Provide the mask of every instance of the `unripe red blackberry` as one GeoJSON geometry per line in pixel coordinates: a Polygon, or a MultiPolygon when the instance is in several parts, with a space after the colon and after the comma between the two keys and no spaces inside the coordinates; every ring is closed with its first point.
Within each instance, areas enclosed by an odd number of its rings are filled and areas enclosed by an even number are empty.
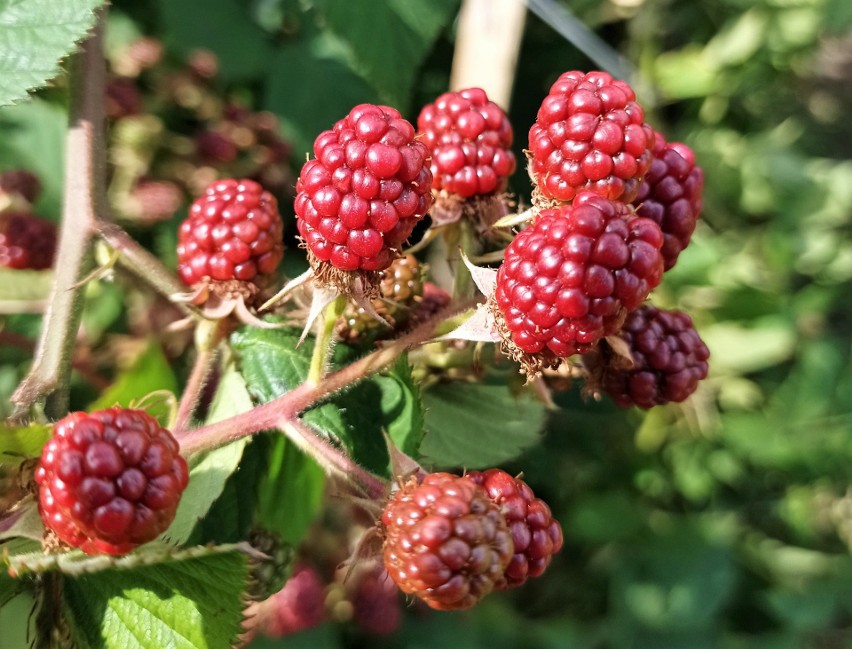
{"type": "Polygon", "coordinates": [[[184,283],[192,287],[206,281],[262,284],[276,269],[283,256],[283,227],[275,198],[254,181],[227,179],[213,182],[191,206],[188,217],[180,226],[178,238],[178,270],[184,283]]]}
{"type": "Polygon", "coordinates": [[[672,402],[683,402],[696,390],[698,382],[707,376],[709,351],[695,329],[689,315],[679,311],[667,311],[647,304],[629,315],[618,335],[627,343],[634,363],[630,368],[607,346],[601,346],[598,353],[583,359],[591,376],[591,385],[605,392],[622,408],[636,406],[646,409],[672,402]]]}
{"type": "Polygon", "coordinates": [[[442,190],[465,199],[475,196],[489,195],[505,190],[507,181],[516,168],[515,156],[511,150],[513,135],[512,127],[504,111],[487,97],[485,91],[479,88],[471,88],[460,91],[444,93],[421,110],[416,124],[423,141],[432,151],[431,168],[433,178],[433,189],[442,190]]]}
{"type": "Polygon", "coordinates": [[[349,588],[352,607],[352,621],[362,630],[373,635],[388,635],[394,633],[400,626],[402,619],[402,607],[398,589],[384,568],[379,568],[362,572],[354,577],[355,583],[349,588]]]}
{"type": "Polygon", "coordinates": [[[41,183],[37,176],[32,173],[25,170],[18,169],[0,172],[0,196],[7,195],[17,195],[24,199],[28,204],[34,204],[41,192],[41,183]]]}
{"type": "Polygon", "coordinates": [[[507,353],[521,363],[527,373],[535,373],[546,367],[555,367],[563,359],[575,354],[588,352],[600,339],[617,331],[629,311],[637,308],[660,282],[663,271],[660,253],[663,237],[659,227],[652,220],[633,216],[624,203],[608,200],[589,191],[578,195],[572,204],[543,210],[531,226],[519,233],[507,248],[496,278],[496,289],[491,305],[507,353]]]}
{"type": "Polygon", "coordinates": [[[341,323],[337,328],[337,332],[341,339],[348,342],[357,342],[385,332],[391,333],[408,321],[423,291],[422,271],[419,263],[414,255],[406,255],[395,260],[388,268],[381,272],[381,279],[379,285],[379,296],[371,300],[373,309],[394,328],[390,329],[362,307],[351,303],[344,312],[341,323]]]}
{"type": "Polygon", "coordinates": [[[417,223],[431,206],[432,175],[429,169],[429,152],[424,144],[416,140],[413,126],[391,107],[360,104],[330,130],[322,132],[314,142],[315,159],[305,162],[298,179],[295,206],[299,232],[307,247],[315,270],[320,277],[322,264],[346,273],[356,271],[381,271],[389,266],[417,223]]]}
{"type": "Polygon", "coordinates": [[[141,94],[135,82],[129,79],[118,78],[110,81],[107,85],[105,91],[105,112],[108,119],[115,120],[140,113],[143,108],[143,102],[141,94]]]}
{"type": "Polygon", "coordinates": [[[201,160],[209,164],[223,164],[231,162],[237,158],[239,151],[234,141],[225,134],[214,130],[204,130],[195,137],[195,143],[196,151],[201,160]]]}
{"type": "Polygon", "coordinates": [[[433,473],[426,476],[420,484],[413,480],[401,487],[385,506],[381,519],[384,535],[384,560],[386,569],[400,589],[421,599],[435,610],[462,610],[474,605],[500,582],[513,554],[513,545],[510,531],[502,514],[483,489],[470,480],[446,473],[433,473]]]}
{"type": "Polygon", "coordinates": [[[126,207],[127,215],[142,223],[149,224],[160,222],[171,218],[181,206],[185,197],[179,186],[170,181],[140,179],[130,192],[126,207]]]}
{"type": "Polygon", "coordinates": [[[595,71],[591,72],[571,71],[561,75],[553,85],[538,111],[537,119],[529,131],[529,148],[531,159],[531,175],[543,199],[543,207],[550,201],[571,201],[579,191],[590,190],[607,198],[628,201],[632,200],[651,164],[654,131],[644,120],[644,110],[635,100],[635,93],[626,82],[613,79],[607,72],[595,71]]]}
{"type": "Polygon", "coordinates": [[[423,285],[423,294],[412,315],[413,322],[423,322],[438,314],[443,309],[452,301],[452,296],[449,292],[437,285],[431,282],[425,282],[423,285]]]}
{"type": "Polygon", "coordinates": [[[467,473],[466,477],[485,489],[492,501],[498,505],[506,520],[512,535],[514,550],[512,558],[504,573],[504,578],[495,588],[501,590],[520,586],[530,577],[539,577],[550,563],[553,555],[561,550],[563,543],[562,527],[552,516],[550,508],[543,500],[536,498],[532,490],[522,479],[513,477],[500,469],[490,469],[483,472],[475,471],[467,473]]]}
{"type": "Polygon", "coordinates": [[[662,251],[665,271],[674,266],[680,253],[688,246],[702,208],[703,170],[695,164],[695,155],[691,148],[680,142],[667,143],[662,133],[656,132],[652,163],[636,197],[632,202],[640,216],[650,218],[659,224],[665,237],[662,251]]]}
{"type": "Polygon", "coordinates": [[[46,527],[54,531],[60,540],[89,554],[124,554],[153,539],[166,530],[173,519],[182,493],[188,482],[188,470],[174,436],[145,411],[116,408],[90,413],[74,412],[56,423],[52,437],[44,447],[35,475],[39,490],[39,510],[46,527]]]}
{"type": "Polygon", "coordinates": [[[264,610],[261,625],[263,632],[272,637],[281,637],[318,626],[326,618],[325,603],[325,584],[315,569],[306,565],[301,565],[295,568],[293,576],[285,583],[284,587],[267,601],[268,605],[264,610]]]}
{"type": "Polygon", "coordinates": [[[8,212],[0,214],[0,266],[16,269],[42,270],[50,268],[53,264],[57,240],[57,229],[54,223],[25,212],[8,212]]]}

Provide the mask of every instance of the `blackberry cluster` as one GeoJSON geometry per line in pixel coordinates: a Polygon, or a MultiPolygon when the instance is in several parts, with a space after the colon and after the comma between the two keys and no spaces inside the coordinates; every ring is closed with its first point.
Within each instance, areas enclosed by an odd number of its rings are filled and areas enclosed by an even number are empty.
{"type": "Polygon", "coordinates": [[[381,518],[384,534],[384,564],[390,576],[403,591],[416,596],[437,610],[459,610],[470,608],[502,582],[504,572],[514,553],[511,533],[499,507],[489,497],[484,489],[471,480],[446,473],[431,473],[419,483],[412,480],[397,491],[386,505],[381,518]]]}
{"type": "Polygon", "coordinates": [[[352,303],[347,307],[337,328],[337,334],[343,340],[350,343],[357,343],[386,334],[391,334],[410,321],[423,294],[422,268],[414,255],[406,255],[395,260],[388,268],[381,272],[377,298],[372,299],[372,308],[393,328],[389,328],[360,306],[352,303]]]}
{"type": "Polygon", "coordinates": [[[110,78],[106,90],[106,111],[110,124],[111,159],[115,161],[109,188],[111,203],[121,217],[146,225],[168,220],[185,204],[216,179],[226,177],[251,179],[262,185],[279,200],[291,196],[293,181],[290,169],[291,147],[280,136],[277,116],[269,112],[251,110],[236,96],[222,96],[216,57],[208,51],[195,51],[177,65],[165,59],[162,43],[147,36],[110,53],[110,78]]]}
{"type": "Polygon", "coordinates": [[[492,309],[507,351],[530,372],[557,365],[562,358],[590,351],[600,339],[617,331],[629,311],[637,308],[662,278],[663,270],[660,249],[663,239],[660,229],[653,221],[632,215],[625,204],[587,192],[577,195],[573,203],[542,211],[530,227],[518,234],[506,250],[503,262],[498,271],[492,309]]]}
{"type": "Polygon", "coordinates": [[[626,82],[615,80],[609,74],[599,71],[588,72],[571,71],[562,74],[552,86],[538,112],[536,121],[529,131],[530,173],[546,205],[548,201],[571,201],[579,191],[590,190],[610,199],[628,201],[635,197],[643,178],[649,169],[653,155],[654,131],[644,120],[644,110],[635,100],[635,93],[626,82]]]}
{"type": "Polygon", "coordinates": [[[214,183],[206,189],[204,194],[193,203],[187,219],[181,224],[178,235],[178,270],[184,283],[192,287],[204,282],[235,282],[261,284],[275,271],[283,256],[283,227],[275,198],[254,181],[227,179],[214,183]]]}
{"type": "Polygon", "coordinates": [[[646,305],[630,313],[619,335],[626,343],[632,356],[632,365],[627,367],[608,347],[602,347],[598,354],[587,357],[585,362],[595,383],[621,407],[635,406],[646,409],[672,402],[682,402],[694,393],[700,380],[707,377],[709,351],[698,334],[689,315],[679,311],[669,311],[646,305]]]}
{"type": "Polygon", "coordinates": [[[57,229],[55,224],[28,212],[0,212],[0,266],[15,269],[43,270],[52,267],[57,243],[57,229]]]}
{"type": "Polygon", "coordinates": [[[422,109],[417,120],[418,132],[432,153],[431,168],[434,188],[465,199],[475,196],[486,196],[505,190],[507,181],[516,168],[515,157],[511,150],[513,131],[505,112],[487,97],[486,92],[479,88],[471,88],[460,91],[445,93],[422,109]]]}
{"type": "Polygon", "coordinates": [[[695,155],[689,146],[678,142],[668,143],[661,133],[656,132],[652,164],[633,203],[638,215],[653,219],[660,227],[664,235],[663,254],[665,271],[672,268],[683,250],[689,243],[702,209],[703,170],[695,164],[695,155]]]}
{"type": "Polygon", "coordinates": [[[39,510],[45,525],[56,533],[60,540],[89,554],[125,555],[137,546],[152,540],[167,529],[174,517],[182,493],[188,482],[188,469],[174,436],[145,411],[115,408],[90,413],[74,412],[56,423],[52,437],[44,447],[35,475],[39,490],[39,510]]]}
{"type": "Polygon", "coordinates": [[[470,607],[493,590],[503,590],[521,585],[529,578],[541,575],[563,543],[561,525],[553,519],[549,507],[522,481],[496,468],[482,472],[471,472],[461,477],[445,473],[427,474],[420,483],[412,480],[395,493],[385,507],[381,520],[384,539],[384,560],[389,574],[403,591],[418,596],[434,609],[457,610],[470,607]]]}
{"type": "Polygon", "coordinates": [[[299,232],[312,258],[312,264],[320,276],[320,265],[327,264],[341,272],[381,271],[389,267],[416,224],[427,212],[431,204],[432,175],[429,169],[429,152],[425,145],[416,139],[413,126],[391,107],[362,104],[352,109],[348,115],[315,139],[314,158],[303,166],[296,187],[295,209],[299,232]]]}

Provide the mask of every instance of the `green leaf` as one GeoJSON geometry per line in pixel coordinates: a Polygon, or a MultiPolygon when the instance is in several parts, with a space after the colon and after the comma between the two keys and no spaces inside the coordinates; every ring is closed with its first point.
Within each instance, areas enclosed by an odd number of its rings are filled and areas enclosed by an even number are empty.
{"type": "Polygon", "coordinates": [[[36,213],[46,218],[58,219],[61,212],[65,141],[67,126],[67,114],[65,108],[34,97],[24,105],[0,107],[0,170],[23,168],[37,175],[42,185],[42,191],[35,205],[36,213]]]}
{"type": "Polygon", "coordinates": [[[358,103],[377,103],[379,98],[376,92],[346,65],[345,56],[331,34],[321,34],[306,42],[298,42],[286,45],[268,62],[267,90],[265,108],[277,114],[280,119],[284,136],[293,142],[294,160],[302,160],[305,152],[312,152],[314,139],[323,131],[332,128],[335,122],[341,119],[358,103]]]}
{"type": "Polygon", "coordinates": [[[325,476],[320,466],[309,457],[304,454],[282,435],[276,435],[271,440],[268,458],[269,467],[260,483],[258,497],[258,517],[263,527],[280,535],[285,542],[296,545],[302,541],[308,529],[322,506],[325,486],[325,476]]]}
{"type": "Polygon", "coordinates": [[[646,513],[625,493],[617,490],[587,495],[573,506],[571,522],[564,527],[567,536],[580,539],[590,543],[601,544],[634,536],[644,527],[646,513]]]}
{"type": "Polygon", "coordinates": [[[233,0],[219,0],[212,2],[205,0],[159,0],[157,4],[162,22],[163,38],[169,47],[184,56],[199,48],[209,50],[217,56],[220,76],[226,81],[245,80],[263,75],[267,70],[274,51],[266,33],[252,21],[244,3],[233,0]]]}
{"type": "Polygon", "coordinates": [[[747,373],[770,367],[786,360],[792,355],[796,344],[796,336],[792,323],[778,317],[773,316],[754,321],[755,326],[748,327],[729,322],[723,322],[701,328],[701,335],[711,352],[711,368],[714,373],[747,373]]]}
{"type": "MultiPolygon", "coordinates": [[[[122,371],[115,382],[94,402],[89,406],[92,411],[108,408],[118,405],[127,407],[146,395],[156,391],[177,392],[178,386],[174,373],[158,341],[151,339],[147,346],[131,365],[122,371]]],[[[166,423],[168,416],[163,411],[151,408],[149,413],[161,419],[161,425],[166,423]]]]}
{"type": "Polygon", "coordinates": [[[708,540],[688,522],[681,522],[675,528],[641,542],[634,539],[625,542],[623,553],[617,563],[611,584],[612,614],[626,638],[619,646],[633,646],[629,641],[638,631],[677,633],[700,629],[706,632],[715,627],[714,620],[734,591],[736,568],[731,552],[727,547],[708,540]]]}
{"type": "Polygon", "coordinates": [[[33,637],[35,616],[31,615],[35,603],[33,594],[25,590],[23,585],[19,582],[13,582],[4,574],[0,572],[0,629],[2,629],[2,639],[0,645],[4,649],[31,649],[33,645],[33,637]]]}
{"type": "Polygon", "coordinates": [[[257,517],[259,486],[267,471],[271,435],[255,435],[245,446],[237,468],[228,478],[220,495],[204,517],[197,524],[187,542],[188,545],[213,543],[231,543],[246,539],[257,517]]]}
{"type": "Polygon", "coordinates": [[[397,447],[409,456],[415,457],[418,453],[424,430],[424,409],[419,389],[412,376],[411,369],[406,356],[401,356],[387,375],[379,375],[374,379],[381,391],[381,411],[385,428],[397,447]]]}
{"type": "Polygon", "coordinates": [[[407,111],[410,92],[421,65],[441,31],[453,18],[458,8],[459,0],[422,0],[416,3],[405,0],[392,0],[371,4],[368,12],[361,3],[348,0],[322,0],[321,4],[329,28],[350,46],[354,61],[354,68],[366,78],[379,92],[383,101],[393,104],[403,112],[407,111]]]}
{"type": "Polygon", "coordinates": [[[39,457],[42,448],[52,434],[52,425],[8,426],[0,424],[0,463],[17,464],[25,459],[39,457]]]}
{"type": "Polygon", "coordinates": [[[69,55],[78,41],[82,40],[95,21],[94,10],[102,4],[102,0],[44,0],[10,1],[0,2],[0,106],[10,104],[26,97],[28,92],[44,85],[59,72],[59,61],[69,55]]]}
{"type": "MultiPolygon", "coordinates": [[[[335,396],[327,402],[304,413],[303,420],[334,442],[344,446],[356,462],[377,473],[387,472],[388,457],[381,427],[390,423],[380,414],[382,390],[371,378],[335,396]]],[[[314,343],[311,337],[298,347],[299,330],[290,328],[271,330],[246,328],[232,335],[232,343],[240,358],[240,367],[250,391],[259,401],[266,402],[285,393],[303,383],[307,375],[314,343]]],[[[335,364],[351,359],[352,351],[343,344],[335,348],[335,364]]]]}
{"type": "Polygon", "coordinates": [[[7,302],[21,303],[18,309],[9,308],[5,311],[15,312],[24,312],[28,303],[38,303],[45,300],[49,297],[54,275],[52,270],[37,271],[0,268],[0,303],[7,302]]]}
{"type": "Polygon", "coordinates": [[[441,467],[453,467],[462,466],[472,469],[494,466],[515,458],[525,449],[537,443],[546,417],[544,405],[527,395],[515,397],[506,385],[494,383],[472,384],[460,382],[438,384],[426,391],[423,396],[426,412],[425,435],[419,451],[426,461],[441,467]]]}
{"type": "MultiPolygon", "coordinates": [[[[247,438],[243,438],[203,454],[191,457],[189,483],[181,498],[175,518],[162,537],[174,543],[186,542],[199,520],[203,519],[213,504],[223,492],[226,482],[238,467],[245,447],[248,442],[247,438]]],[[[206,423],[212,423],[249,410],[254,406],[242,378],[230,364],[221,377],[208,418],[206,423]]]]}
{"type": "Polygon", "coordinates": [[[84,649],[151,649],[155,647],[172,647],[182,649],[229,649],[241,629],[243,606],[242,595],[249,572],[249,557],[235,548],[228,552],[140,567],[133,570],[108,569],[98,573],[65,579],[63,591],[65,610],[72,638],[84,649]]]}
{"type": "Polygon", "coordinates": [[[26,538],[41,543],[44,532],[44,526],[35,502],[30,502],[25,506],[18,510],[0,519],[0,542],[15,538],[26,538]]]}

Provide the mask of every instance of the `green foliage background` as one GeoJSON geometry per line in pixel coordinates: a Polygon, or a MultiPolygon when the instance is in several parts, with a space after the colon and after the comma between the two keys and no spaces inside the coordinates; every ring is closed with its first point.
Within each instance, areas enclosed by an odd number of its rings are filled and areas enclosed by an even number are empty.
{"type": "MultiPolygon", "coordinates": [[[[546,576],[518,592],[492,596],[469,614],[430,614],[412,608],[399,635],[370,644],[377,647],[523,647],[643,649],[852,648],[852,283],[852,121],[852,5],[845,0],[579,0],[565,4],[636,66],[635,85],[655,127],[693,147],[706,176],[704,213],[694,241],[652,299],[657,305],[689,310],[712,353],[711,376],[689,403],[642,413],[582,399],[576,387],[556,397],[561,410],[547,415],[541,443],[503,467],[523,473],[563,523],[567,545],[546,576]]],[[[204,46],[220,56],[222,83],[279,115],[298,164],[315,136],[359,102],[389,102],[413,120],[420,106],[447,88],[455,36],[456,0],[250,0],[118,0],[112,9],[110,38],[117,42],[142,32],[162,37],[175,57],[204,46]]],[[[40,173],[46,190],[39,208],[45,217],[58,217],[63,109],[54,89],[25,106],[0,109],[0,168],[28,167],[40,173]]],[[[569,69],[596,66],[538,18],[528,16],[511,109],[519,156],[537,107],[555,76],[569,69]]],[[[110,286],[91,290],[87,321],[90,331],[121,330],[120,303],[110,286]]],[[[327,626],[278,643],[261,639],[254,646],[355,647],[360,641],[327,626]]],[[[454,432],[470,441],[471,429],[446,430],[456,418],[433,413],[441,434],[430,441],[428,408],[424,446],[438,462],[454,432]]],[[[10,349],[0,351],[0,409],[16,383],[26,356],[10,349]]],[[[484,411],[507,398],[484,385],[477,389],[484,411]]],[[[523,197],[530,189],[521,171],[512,186],[523,197]]],[[[35,332],[36,319],[22,316],[14,325],[35,332]]],[[[93,397],[78,390],[76,407],[84,407],[93,397]]],[[[438,390],[426,396],[426,407],[442,398],[438,390]]],[[[172,374],[154,379],[154,385],[175,381],[172,374]]]]}

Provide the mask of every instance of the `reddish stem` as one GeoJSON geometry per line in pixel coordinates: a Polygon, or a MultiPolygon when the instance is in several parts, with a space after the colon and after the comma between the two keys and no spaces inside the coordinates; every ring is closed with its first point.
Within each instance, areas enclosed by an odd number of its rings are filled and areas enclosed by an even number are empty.
{"type": "Polygon", "coordinates": [[[326,375],[318,385],[304,383],[287,393],[265,404],[260,405],[248,412],[189,431],[181,440],[182,454],[187,455],[217,447],[260,431],[276,428],[280,420],[292,420],[328,396],[344,389],[371,375],[388,367],[401,355],[408,350],[431,339],[437,324],[446,319],[473,306],[477,301],[470,300],[461,304],[451,305],[433,318],[421,324],[395,341],[339,370],[326,375]]]}
{"type": "Polygon", "coordinates": [[[277,426],[292,442],[308,455],[316,459],[321,466],[330,474],[339,474],[347,481],[353,483],[359,487],[367,498],[378,500],[387,497],[389,485],[385,480],[371,473],[356,463],[342,450],[334,446],[323,436],[301,420],[297,418],[280,418],[277,426]]]}

